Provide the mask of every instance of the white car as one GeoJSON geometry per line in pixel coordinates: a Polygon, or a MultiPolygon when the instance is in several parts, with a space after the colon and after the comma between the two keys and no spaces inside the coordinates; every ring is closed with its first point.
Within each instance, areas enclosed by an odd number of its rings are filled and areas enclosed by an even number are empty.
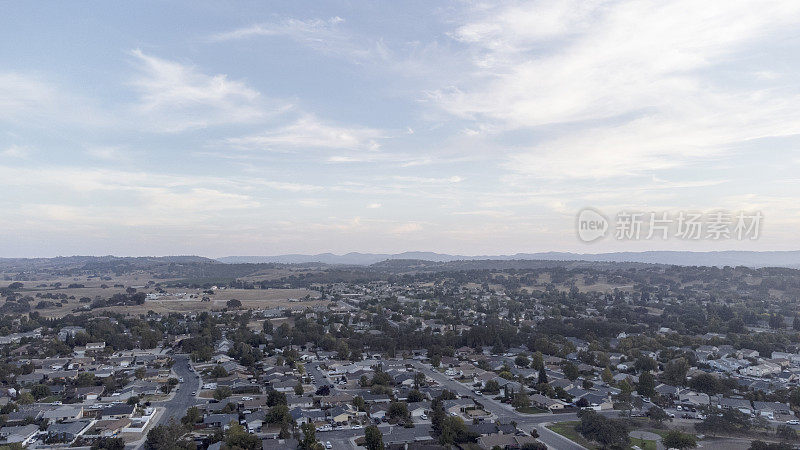
{"type": "Polygon", "coordinates": [[[351,429],[355,430],[359,429],[361,429],[364,427],[361,425],[353,425],[351,428],[351,429]]]}
{"type": "Polygon", "coordinates": [[[428,419],[427,415],[423,414],[420,417],[421,420],[426,420],[428,419]]]}
{"type": "Polygon", "coordinates": [[[325,445],[326,450],[327,449],[331,449],[333,448],[331,442],[329,441],[327,441],[325,445]]]}
{"type": "Polygon", "coordinates": [[[797,419],[787,420],[786,424],[791,425],[800,425],[800,420],[797,419]]]}

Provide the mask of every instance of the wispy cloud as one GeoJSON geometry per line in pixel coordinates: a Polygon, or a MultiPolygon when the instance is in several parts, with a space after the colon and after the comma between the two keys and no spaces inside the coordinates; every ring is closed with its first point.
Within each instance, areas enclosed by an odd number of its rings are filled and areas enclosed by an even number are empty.
{"type": "Polygon", "coordinates": [[[311,19],[305,20],[293,18],[288,18],[272,23],[263,23],[255,24],[229,31],[216,34],[211,36],[209,40],[216,41],[224,41],[244,39],[260,36],[275,36],[286,35],[305,40],[315,40],[320,33],[330,33],[335,26],[345,21],[340,17],[336,16],[326,20],[318,19],[311,19]]]}
{"type": "MultiPolygon", "coordinates": [[[[254,123],[267,117],[269,110],[263,103],[264,99],[258,91],[241,81],[229,79],[226,74],[206,75],[193,66],[155,57],[136,49],[131,52],[136,60],[139,73],[130,83],[141,95],[135,111],[142,117],[149,120],[151,125],[165,131],[175,132],[223,124],[240,123],[254,123]]],[[[273,110],[285,108],[287,105],[273,105],[273,110]]]]}
{"type": "Polygon", "coordinates": [[[227,143],[239,148],[259,150],[280,150],[308,148],[348,149],[361,150],[377,150],[380,146],[379,140],[386,137],[385,132],[375,129],[360,127],[342,126],[326,123],[311,115],[307,115],[290,124],[258,134],[226,139],[227,143]]]}
{"type": "Polygon", "coordinates": [[[17,145],[12,145],[0,151],[0,156],[7,158],[19,158],[23,159],[28,157],[32,151],[29,148],[17,145]]]}
{"type": "Polygon", "coordinates": [[[457,27],[450,36],[468,47],[474,61],[470,79],[429,93],[430,98],[443,109],[495,134],[524,129],[542,129],[540,143],[523,152],[514,152],[505,166],[511,170],[546,178],[609,177],[664,170],[721,155],[737,143],[768,136],[782,136],[800,132],[799,90],[771,83],[775,76],[754,80],[748,72],[741,83],[732,84],[714,77],[710,70],[731,61],[750,46],[792,30],[800,16],[800,3],[771,1],[758,5],[742,1],[697,3],[689,1],[665,3],[653,1],[598,2],[520,3],[495,7],[478,7],[471,20],[457,27]],[[544,127],[553,124],[567,125],[564,135],[554,134],[544,127]]]}

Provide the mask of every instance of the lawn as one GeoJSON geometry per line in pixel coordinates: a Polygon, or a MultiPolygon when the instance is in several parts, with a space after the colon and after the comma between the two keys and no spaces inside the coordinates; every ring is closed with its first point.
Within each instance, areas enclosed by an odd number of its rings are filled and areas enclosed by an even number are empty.
{"type": "Polygon", "coordinates": [[[631,438],[630,442],[631,446],[636,445],[643,450],[657,450],[657,445],[656,441],[651,440],[647,440],[635,438],[631,438]]]}
{"type": "MultiPolygon", "coordinates": [[[[576,421],[570,421],[568,422],[560,422],[547,426],[547,428],[565,437],[590,450],[595,450],[600,448],[582,436],[575,428],[580,422],[576,421]]],[[[643,450],[655,450],[657,447],[657,442],[650,440],[646,440],[631,438],[629,449],[634,445],[638,445],[643,450]]]]}
{"type": "Polygon", "coordinates": [[[516,411],[527,414],[538,414],[550,412],[547,410],[534,407],[525,407],[523,408],[516,408],[516,411]]]}
{"type": "Polygon", "coordinates": [[[547,426],[547,428],[567,438],[588,449],[593,450],[598,448],[578,433],[575,428],[580,422],[576,421],[569,421],[567,422],[560,422],[547,426]]]}

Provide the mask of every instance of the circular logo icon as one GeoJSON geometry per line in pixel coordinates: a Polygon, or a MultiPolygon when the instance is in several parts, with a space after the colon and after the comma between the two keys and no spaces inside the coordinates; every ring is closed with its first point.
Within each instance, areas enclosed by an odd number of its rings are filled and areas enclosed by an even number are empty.
{"type": "Polygon", "coordinates": [[[608,231],[609,227],[609,222],[601,213],[593,208],[584,208],[577,213],[576,222],[576,229],[579,239],[585,242],[592,242],[604,237],[608,231]]]}

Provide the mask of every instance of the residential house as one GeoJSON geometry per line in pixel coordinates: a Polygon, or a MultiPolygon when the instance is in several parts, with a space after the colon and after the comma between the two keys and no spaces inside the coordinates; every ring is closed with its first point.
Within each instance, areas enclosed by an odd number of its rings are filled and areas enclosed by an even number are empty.
{"type": "Polygon", "coordinates": [[[78,420],[83,416],[84,410],[82,406],[64,405],[52,410],[45,411],[42,416],[51,422],[59,421],[63,420],[70,421],[78,420]]]}
{"type": "Polygon", "coordinates": [[[32,424],[28,425],[20,426],[7,426],[0,428],[0,439],[7,444],[18,443],[24,447],[33,442],[35,436],[39,430],[39,426],[32,424]]]}
{"type": "Polygon", "coordinates": [[[211,414],[204,418],[203,423],[204,427],[213,427],[220,428],[226,431],[229,427],[231,422],[238,423],[238,414],[211,414]]]}
{"type": "Polygon", "coordinates": [[[77,421],[60,423],[62,422],[53,423],[48,426],[47,431],[48,436],[56,438],[64,442],[71,442],[86,431],[92,423],[90,420],[81,420],[77,421]]]}
{"type": "Polygon", "coordinates": [[[98,415],[98,418],[102,420],[114,420],[126,418],[130,418],[133,413],[135,408],[133,405],[123,404],[115,404],[102,409],[98,415]]]}
{"type": "Polygon", "coordinates": [[[558,410],[564,409],[565,403],[559,400],[553,399],[550,398],[538,393],[537,393],[530,396],[531,402],[538,407],[553,411],[558,410]]]}

